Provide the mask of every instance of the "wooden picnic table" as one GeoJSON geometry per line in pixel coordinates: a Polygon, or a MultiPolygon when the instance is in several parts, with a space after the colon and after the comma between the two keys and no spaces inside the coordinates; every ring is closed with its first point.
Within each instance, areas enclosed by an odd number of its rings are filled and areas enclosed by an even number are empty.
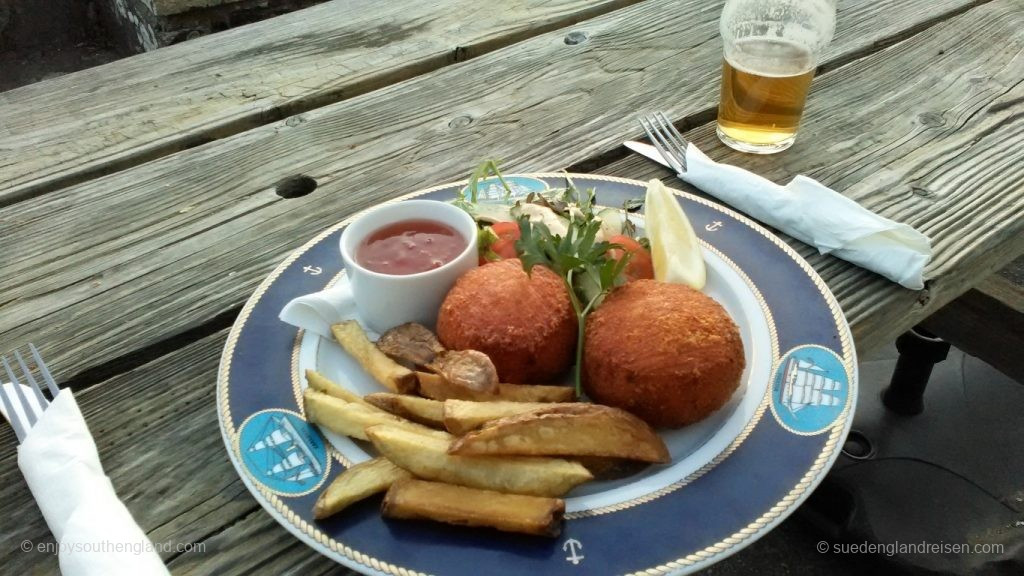
{"type": "MultiPolygon", "coordinates": [[[[909,223],[930,236],[935,249],[926,289],[914,292],[792,241],[836,293],[862,353],[886,343],[1024,252],[1024,11],[1020,0],[840,0],[836,37],[822,60],[796,145],[782,154],[762,157],[739,154],[720,145],[713,131],[722,56],[718,28],[721,0],[517,0],[498,7],[470,0],[335,0],[301,11],[0,94],[0,343],[9,348],[31,340],[41,347],[58,380],[74,388],[109,475],[131,512],[154,542],[202,543],[205,550],[162,554],[174,574],[329,573],[346,572],[286,533],[252,498],[230,464],[218,430],[214,398],[218,362],[229,327],[252,290],[288,253],[330,225],[379,202],[431,185],[462,179],[483,156],[501,158],[506,172],[573,170],[639,179],[662,178],[672,187],[693,191],[666,170],[623,149],[622,140],[639,138],[638,112],[662,110],[711,158],[742,166],[780,183],[806,173],[890,218],[909,223]]],[[[57,557],[19,552],[18,543],[53,541],[17,469],[14,434],[0,431],[0,514],[6,519],[0,561],[10,573],[56,573],[57,557]]]]}

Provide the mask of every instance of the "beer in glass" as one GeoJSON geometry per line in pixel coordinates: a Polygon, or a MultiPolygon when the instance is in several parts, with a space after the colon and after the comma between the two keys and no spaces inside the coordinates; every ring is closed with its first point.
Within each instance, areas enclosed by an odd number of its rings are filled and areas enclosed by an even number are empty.
{"type": "Polygon", "coordinates": [[[717,128],[718,137],[727,145],[743,152],[769,154],[785,150],[793,144],[801,118],[807,93],[821,52],[831,40],[835,25],[835,0],[727,0],[719,25],[724,43],[724,60],[717,128]]]}

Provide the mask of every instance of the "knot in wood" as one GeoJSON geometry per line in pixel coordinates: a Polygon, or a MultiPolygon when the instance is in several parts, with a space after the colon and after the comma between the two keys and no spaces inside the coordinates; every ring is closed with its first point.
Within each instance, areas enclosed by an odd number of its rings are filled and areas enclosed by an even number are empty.
{"type": "Polygon", "coordinates": [[[930,301],[931,297],[927,281],[925,287],[919,294],[917,300],[919,305],[923,306],[927,305],[930,301]]]}
{"type": "Polygon", "coordinates": [[[473,122],[473,118],[468,115],[460,115],[451,119],[448,124],[449,128],[457,129],[458,128],[462,128],[468,126],[473,122]]]}
{"type": "Polygon", "coordinates": [[[944,126],[946,122],[944,116],[940,113],[932,111],[925,112],[918,115],[918,119],[923,126],[931,128],[944,126]]]}
{"type": "Polygon", "coordinates": [[[916,195],[925,198],[933,197],[935,193],[928,189],[924,187],[915,186],[911,186],[911,192],[916,195]]]}
{"type": "Polygon", "coordinates": [[[585,42],[589,39],[589,34],[585,32],[581,31],[572,31],[565,36],[564,40],[565,44],[570,45],[576,45],[581,44],[585,42]]]}

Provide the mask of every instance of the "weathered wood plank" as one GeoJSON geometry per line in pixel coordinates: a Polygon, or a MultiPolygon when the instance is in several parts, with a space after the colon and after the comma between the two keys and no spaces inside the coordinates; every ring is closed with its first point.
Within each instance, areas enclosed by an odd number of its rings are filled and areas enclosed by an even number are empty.
{"type": "Polygon", "coordinates": [[[0,94],[0,205],[113,171],[380,87],[633,3],[640,0],[517,0],[502,3],[501,9],[473,0],[416,1],[335,0],[318,6],[0,94]]]}
{"type": "MultiPolygon", "coordinates": [[[[313,574],[329,572],[351,574],[296,540],[267,515],[246,489],[230,463],[221,438],[216,415],[215,386],[217,366],[227,331],[222,331],[145,365],[75,395],[99,448],[101,460],[118,493],[153,543],[189,546],[183,552],[160,553],[174,574],[244,575],[257,573],[276,574],[313,574]]],[[[46,543],[53,540],[18,469],[15,450],[6,450],[0,458],[0,509],[7,519],[0,556],[7,574],[58,574],[57,556],[20,552],[20,542],[46,543]]],[[[8,426],[0,434],[1,445],[14,447],[15,439],[8,426]]]]}
{"type": "MultiPolygon", "coordinates": [[[[0,210],[5,235],[0,244],[5,273],[0,279],[0,340],[53,342],[66,377],[159,343],[238,307],[254,287],[289,250],[351,212],[425,185],[460,178],[484,154],[507,158],[512,170],[553,170],[617,147],[624,136],[636,137],[635,110],[664,105],[671,114],[710,109],[716,102],[720,55],[717,43],[717,7],[652,0],[585,23],[591,39],[582,45],[565,45],[562,32],[543,36],[438,72],[83,185],[0,210]],[[320,187],[309,196],[284,201],[274,194],[273,182],[300,172],[317,179],[320,187]],[[487,90],[451,90],[469,80],[487,90]]],[[[1006,1],[971,10],[955,20],[957,26],[987,27],[1002,45],[946,41],[954,26],[922,35],[870,59],[870,74],[838,71],[825,75],[816,92],[838,92],[837,125],[826,130],[809,123],[801,141],[815,144],[809,153],[791,152],[776,158],[773,173],[765,160],[735,159],[777,178],[803,170],[845,190],[889,163],[888,173],[909,169],[918,160],[899,144],[907,135],[888,132],[886,122],[911,122],[935,96],[954,102],[958,84],[934,96],[903,87],[903,106],[874,104],[879,118],[860,127],[844,94],[863,95],[884,78],[919,74],[920,51],[936,50],[934,43],[950,44],[944,66],[921,77],[956,83],[963,69],[1020,75],[1020,61],[1010,58],[1022,41],[1006,1]],[[844,178],[817,172],[862,149],[877,152],[844,178]]],[[[921,22],[923,7],[935,6],[931,0],[870,3],[878,12],[860,12],[863,21],[846,20],[836,39],[837,54],[860,50],[921,22]]],[[[1010,99],[996,114],[972,116],[960,135],[944,136],[950,146],[977,138],[972,154],[990,154],[995,141],[1012,136],[1019,106],[1010,99]]],[[[851,291],[839,293],[848,312],[864,323],[883,302],[918,296],[888,285],[873,284],[868,274],[851,273],[851,291]],[[860,293],[865,284],[878,292],[860,293]]],[[[959,188],[947,199],[906,198],[904,192],[882,188],[866,201],[889,215],[902,216],[902,201],[921,208],[955,206],[963,198],[959,188]]],[[[981,93],[963,103],[980,110],[996,98],[981,93]]],[[[1014,239],[978,236],[983,246],[999,246],[1014,239]]],[[[1003,207],[1012,195],[991,200],[1003,207]]],[[[841,264],[824,262],[823,273],[841,264]]],[[[944,134],[924,131],[926,140],[944,134]]]]}
{"type": "Polygon", "coordinates": [[[1020,351],[1024,349],[1024,289],[998,273],[989,276],[977,286],[940,309],[922,322],[923,326],[965,352],[978,357],[1017,381],[1024,383],[1024,364],[1020,360],[1020,351]]]}
{"type": "MultiPolygon", "coordinates": [[[[354,574],[312,550],[276,523],[249,494],[229,461],[220,436],[215,411],[215,373],[227,331],[221,331],[140,367],[75,395],[96,440],[104,467],[132,514],[154,543],[189,546],[188,551],[161,555],[175,576],[209,575],[216,576],[354,574]]],[[[53,541],[18,469],[13,448],[0,452],[0,512],[6,520],[0,540],[0,562],[6,574],[59,574],[56,556],[20,552],[20,544],[27,539],[37,544],[53,541]]],[[[790,539],[801,534],[783,528],[753,546],[773,549],[782,546],[828,574],[851,575],[860,573],[840,555],[821,555],[814,552],[807,535],[808,546],[793,544],[790,539]]],[[[748,573],[759,553],[745,550],[725,561],[734,568],[726,573],[748,573]]],[[[8,426],[0,428],[0,446],[14,447],[15,439],[8,426]]]]}
{"type": "MultiPolygon", "coordinates": [[[[1024,142],[1024,33],[1008,24],[1019,19],[997,4],[974,9],[965,16],[946,22],[917,37],[827,74],[814,83],[800,137],[791,150],[775,158],[737,154],[719,142],[710,123],[685,134],[716,160],[744,166],[775,181],[785,182],[798,172],[812,176],[894,219],[914,225],[932,238],[936,255],[926,274],[932,278],[923,293],[908,291],[839,260],[817,254],[815,250],[800,243],[793,243],[821,274],[840,301],[853,329],[858,348],[865,352],[886,343],[1024,252],[1024,157],[1016,143],[1024,142]],[[995,33],[993,44],[977,42],[975,34],[995,33]],[[858,109],[856,116],[836,111],[858,109]]],[[[666,177],[674,187],[696,191],[647,160],[632,155],[598,170],[602,173],[640,178],[666,177]]]]}
{"type": "MultiPolygon", "coordinates": [[[[226,333],[222,332],[181,349],[175,353],[75,395],[96,441],[104,468],[129,510],[155,543],[194,543],[221,529],[225,519],[241,517],[259,508],[230,465],[219,433],[216,414],[215,389],[217,363],[226,333]]],[[[19,543],[26,539],[36,543],[53,541],[17,466],[15,449],[5,449],[0,456],[0,497],[7,519],[2,553],[5,569],[11,573],[27,574],[57,571],[57,557],[42,554],[17,552],[19,543]]],[[[17,444],[10,428],[5,425],[0,433],[0,445],[10,448],[17,444]]],[[[49,346],[42,345],[43,355],[49,357],[49,346]]]]}

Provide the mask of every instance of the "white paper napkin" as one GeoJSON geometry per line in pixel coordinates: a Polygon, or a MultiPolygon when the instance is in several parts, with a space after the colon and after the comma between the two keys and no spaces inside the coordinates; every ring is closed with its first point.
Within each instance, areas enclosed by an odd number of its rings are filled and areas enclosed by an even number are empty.
{"type": "MultiPolygon", "coordinates": [[[[102,470],[95,444],[70,390],[62,390],[40,416],[18,448],[18,464],[39,507],[59,546],[59,564],[63,576],[141,576],[169,574],[148,538],[135,522],[115,493],[109,479],[102,470]]],[[[30,398],[34,394],[26,388],[30,398]]]]}
{"type": "Polygon", "coordinates": [[[854,201],[807,177],[798,176],[785,186],[781,186],[741,168],[712,161],[691,143],[687,149],[687,171],[679,177],[752,217],[801,241],[814,246],[823,254],[830,254],[877,273],[910,289],[922,289],[924,285],[923,271],[932,254],[929,238],[908,225],[895,222],[867,210],[854,201]]]}
{"type": "Polygon", "coordinates": [[[279,318],[288,324],[314,332],[327,339],[334,340],[330,326],[356,316],[356,310],[348,283],[343,280],[337,285],[319,292],[298,297],[287,303],[280,313],[279,318]]]}

